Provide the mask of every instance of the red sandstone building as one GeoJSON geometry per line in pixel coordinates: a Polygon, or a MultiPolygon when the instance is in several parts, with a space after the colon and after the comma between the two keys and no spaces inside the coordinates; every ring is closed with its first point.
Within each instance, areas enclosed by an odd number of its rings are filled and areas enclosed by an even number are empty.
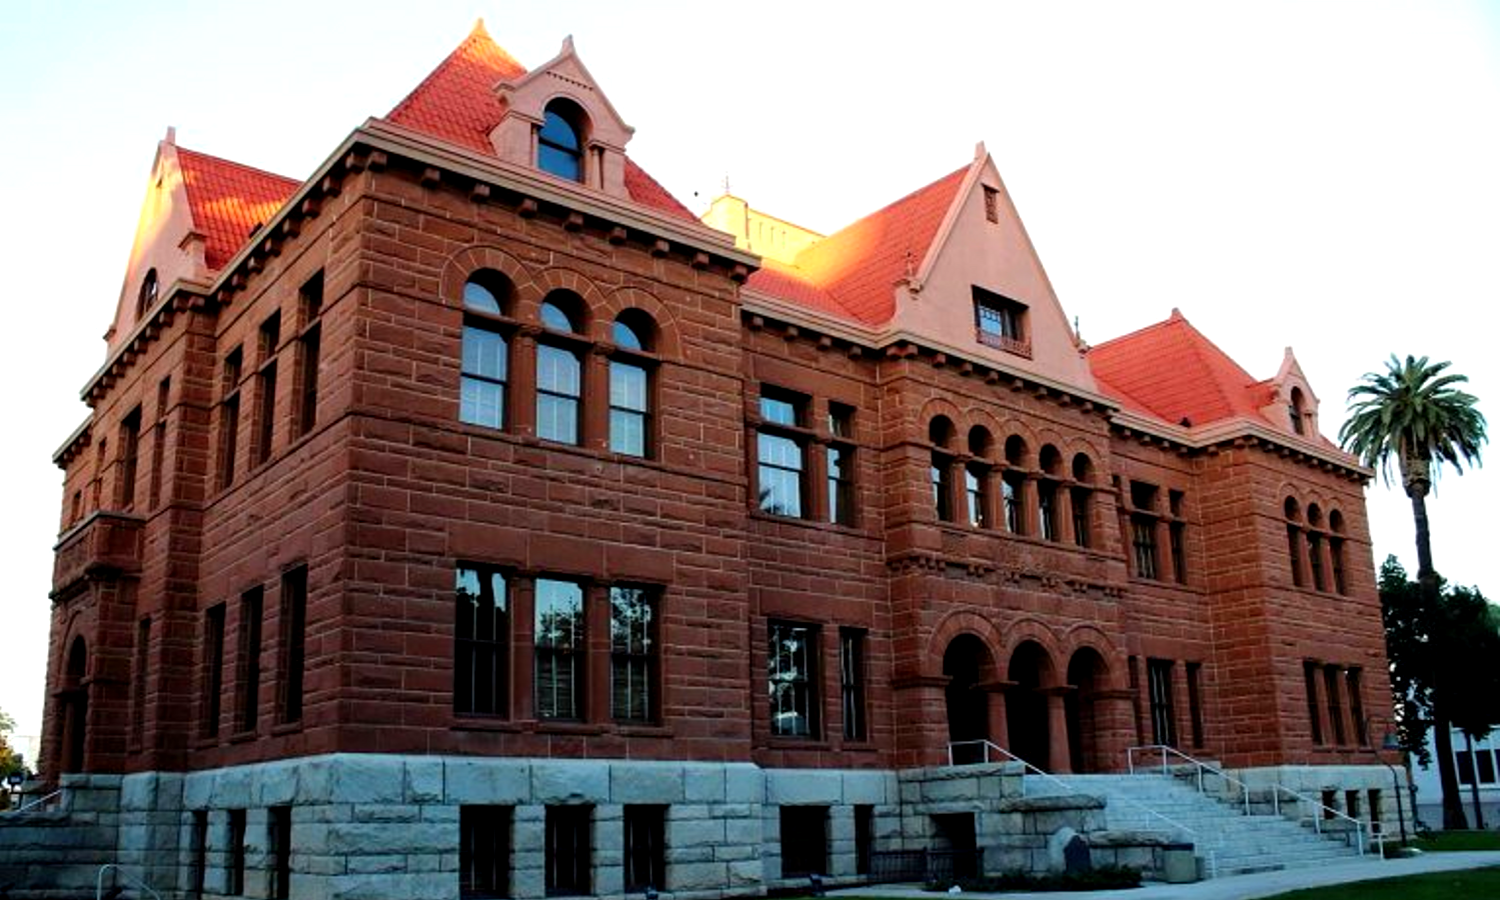
{"type": "Polygon", "coordinates": [[[648,884],[681,894],[758,893],[808,870],[853,878],[873,852],[927,840],[896,775],[972,761],[986,741],[1052,773],[1121,772],[1131,746],[1163,744],[1242,772],[1328,792],[1357,819],[1383,815],[1368,719],[1389,697],[1362,487],[1370,474],[1319,434],[1317,399],[1289,350],[1273,378],[1256,380],[1179,315],[1090,348],[1073,331],[983,146],[969,163],[831,235],[814,234],[723,196],[701,222],[626,155],[632,131],[571,48],[529,72],[478,29],[391,113],[357,127],[308,180],[298,182],[162,142],[101,369],[83,391],[91,413],[55,456],[66,475],[55,572],[43,771],[47,779],[107,797],[121,859],[180,895],[343,896],[385,871],[378,893],[395,896],[635,892],[648,884]]]}

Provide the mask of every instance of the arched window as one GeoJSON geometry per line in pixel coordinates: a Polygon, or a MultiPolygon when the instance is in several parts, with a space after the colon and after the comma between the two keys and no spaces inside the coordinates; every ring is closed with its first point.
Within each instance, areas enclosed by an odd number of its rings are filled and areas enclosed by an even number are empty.
{"type": "Polygon", "coordinates": [[[968,522],[973,528],[990,528],[993,520],[989,497],[989,482],[991,475],[991,466],[985,461],[992,453],[993,443],[989,430],[977,424],[970,429],[968,437],[969,452],[974,459],[965,465],[965,494],[967,501],[968,522]]]}
{"type": "Polygon", "coordinates": [[[1297,435],[1305,435],[1305,414],[1303,394],[1300,388],[1293,387],[1290,393],[1290,400],[1288,412],[1292,428],[1297,435]]]}
{"type": "Polygon", "coordinates": [[[939,414],[929,422],[929,441],[933,446],[929,474],[936,517],[939,521],[948,522],[955,521],[952,499],[952,458],[947,451],[953,440],[954,428],[952,421],[945,416],[939,414]]]}
{"type": "Polygon", "coordinates": [[[1340,511],[1335,510],[1330,512],[1328,518],[1329,526],[1332,532],[1328,539],[1331,561],[1334,590],[1341,595],[1347,594],[1347,584],[1345,571],[1344,548],[1344,522],[1340,511]]]}
{"type": "Polygon", "coordinates": [[[650,372],[646,360],[633,354],[652,351],[653,324],[648,316],[640,310],[630,309],[621,313],[612,325],[612,338],[618,352],[609,361],[610,381],[609,403],[610,413],[610,449],[615,452],[644,458],[649,455],[651,425],[650,372]]]}
{"type": "Polygon", "coordinates": [[[578,105],[567,99],[557,99],[548,104],[544,113],[544,123],[538,135],[538,149],[537,164],[542,171],[573,181],[584,181],[583,133],[584,113],[578,105]]]}
{"type": "MultiPolygon", "coordinates": [[[[542,339],[537,343],[536,410],[536,433],[541,439],[568,444],[580,445],[580,410],[582,402],[582,360],[578,349],[542,339]]],[[[541,324],[549,331],[572,334],[582,333],[582,299],[569,291],[558,290],[551,293],[544,299],[540,309],[541,324]]]]}
{"type": "Polygon", "coordinates": [[[498,429],[505,426],[505,396],[508,377],[508,341],[501,318],[506,314],[512,291],[509,280],[498,272],[484,270],[473,274],[464,286],[463,297],[465,317],[462,339],[462,368],[460,402],[460,421],[498,429]]]}
{"type": "Polygon", "coordinates": [[[157,271],[152,267],[147,273],[140,287],[138,294],[135,317],[138,322],[143,319],[146,312],[153,308],[158,297],[159,288],[157,271]]]}
{"type": "Polygon", "coordinates": [[[1294,497],[1287,496],[1283,505],[1284,514],[1287,520],[1286,524],[1290,570],[1294,586],[1302,587],[1304,582],[1302,568],[1302,540],[1301,529],[1298,524],[1301,514],[1300,505],[1294,497]]]}
{"type": "Polygon", "coordinates": [[[1073,479],[1076,483],[1070,489],[1072,510],[1074,542],[1077,546],[1087,548],[1091,543],[1091,512],[1090,508],[1091,490],[1087,485],[1093,481],[1093,465],[1087,454],[1077,453],[1072,462],[1073,479]]]}

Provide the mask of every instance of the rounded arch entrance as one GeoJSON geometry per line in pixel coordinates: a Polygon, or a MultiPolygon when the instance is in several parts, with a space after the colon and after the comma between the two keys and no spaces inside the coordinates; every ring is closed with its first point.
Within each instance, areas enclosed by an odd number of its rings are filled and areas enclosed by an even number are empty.
{"type": "Polygon", "coordinates": [[[953,757],[956,762],[972,761],[970,757],[983,758],[983,749],[977,742],[990,740],[989,701],[984,683],[993,679],[994,663],[989,649],[983,640],[971,633],[960,633],[949,642],[943,657],[943,674],[949,679],[945,691],[946,708],[950,743],[954,745],[953,757]]]}
{"type": "Polygon", "coordinates": [[[1103,718],[1096,706],[1096,696],[1108,682],[1108,670],[1103,656],[1092,647],[1084,646],[1075,651],[1069,661],[1066,676],[1067,685],[1071,688],[1065,696],[1065,717],[1067,722],[1070,766],[1074,773],[1108,772],[1108,763],[1101,738],[1103,718]]]}
{"type": "Polygon", "coordinates": [[[64,773],[83,772],[85,757],[88,697],[85,683],[88,659],[85,639],[80,634],[70,643],[62,680],[61,703],[62,708],[60,745],[61,749],[60,771],[64,773]]]}
{"type": "Polygon", "coordinates": [[[1027,639],[1017,645],[1009,662],[1007,680],[1013,684],[1006,694],[1007,728],[1011,752],[1033,766],[1047,771],[1050,767],[1051,741],[1047,689],[1055,684],[1053,663],[1046,649],[1037,641],[1027,639]]]}

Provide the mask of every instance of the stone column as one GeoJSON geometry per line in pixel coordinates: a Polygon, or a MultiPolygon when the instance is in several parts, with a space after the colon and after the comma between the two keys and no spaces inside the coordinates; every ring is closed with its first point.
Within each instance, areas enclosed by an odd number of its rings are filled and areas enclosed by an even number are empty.
{"type": "Polygon", "coordinates": [[[989,741],[1010,752],[1011,748],[1008,731],[1007,707],[1005,694],[1007,690],[1015,686],[1015,682],[1005,681],[996,681],[985,685],[988,692],[988,718],[989,741]]]}
{"type": "Polygon", "coordinates": [[[829,522],[827,445],[819,440],[811,440],[804,443],[803,492],[804,512],[806,519],[817,522],[829,522]]]}
{"type": "Polygon", "coordinates": [[[1095,730],[1094,738],[1097,759],[1102,771],[1127,771],[1127,749],[1136,744],[1134,693],[1127,689],[1104,689],[1094,691],[1092,695],[1095,730]]]}
{"type": "Polygon", "coordinates": [[[536,431],[536,336],[541,333],[537,326],[525,326],[512,338],[508,363],[505,420],[506,429],[518,435],[534,435],[536,431]]]}
{"type": "Polygon", "coordinates": [[[1003,494],[1001,488],[1001,470],[994,466],[988,466],[985,470],[981,489],[988,512],[988,529],[1004,530],[1004,515],[1003,494]]]}
{"type": "Polygon", "coordinates": [[[579,712],[584,721],[594,723],[610,722],[611,716],[611,627],[612,619],[608,586],[592,584],[584,586],[585,658],[585,681],[584,708],[579,712]]]}
{"type": "Polygon", "coordinates": [[[541,898],[545,896],[545,807],[540,805],[518,805],[513,808],[512,825],[511,896],[515,898],[541,898]]]}
{"type": "Polygon", "coordinates": [[[1056,531],[1058,542],[1071,545],[1075,543],[1074,536],[1071,490],[1066,482],[1052,482],[1054,490],[1054,507],[1057,526],[1056,531]]]}
{"type": "Polygon", "coordinates": [[[1046,696],[1048,719],[1048,770],[1055,774],[1071,774],[1070,744],[1065,702],[1065,695],[1074,688],[1069,685],[1041,689],[1046,696]]]}
{"type": "Polygon", "coordinates": [[[624,888],[624,806],[615,804],[599,804],[593,808],[592,834],[593,852],[591,879],[592,894],[601,895],[622,895],[624,888]]]}
{"type": "Polygon", "coordinates": [[[1169,523],[1164,518],[1157,518],[1153,524],[1153,535],[1155,548],[1156,566],[1155,580],[1166,581],[1172,581],[1173,565],[1171,550],[1169,523]]]}
{"type": "Polygon", "coordinates": [[[510,699],[512,720],[522,721],[535,718],[534,689],[534,677],[535,595],[533,578],[515,578],[510,586],[512,650],[511,655],[511,684],[510,699]]]}
{"type": "Polygon", "coordinates": [[[608,349],[601,345],[595,345],[584,356],[582,360],[579,424],[579,446],[601,450],[609,450],[609,416],[610,376],[608,349]]]}

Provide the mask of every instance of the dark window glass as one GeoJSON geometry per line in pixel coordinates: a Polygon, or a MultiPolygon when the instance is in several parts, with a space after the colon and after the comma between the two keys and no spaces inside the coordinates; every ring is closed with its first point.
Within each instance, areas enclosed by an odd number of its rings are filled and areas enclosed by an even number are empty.
{"type": "Polygon", "coordinates": [[[1467,750],[1454,751],[1458,779],[1461,784],[1470,785],[1475,782],[1475,775],[1473,759],[1473,755],[1467,750]]]}
{"type": "Polygon", "coordinates": [[[170,377],[161,379],[158,390],[156,416],[152,439],[152,457],[148,501],[152,510],[160,506],[165,463],[166,435],[166,425],[169,407],[170,389],[170,377]]]}
{"type": "Polygon", "coordinates": [[[930,468],[930,476],[935,514],[939,521],[950,522],[955,520],[952,506],[951,461],[946,457],[934,453],[930,468]]]}
{"type": "Polygon", "coordinates": [[[242,809],[233,809],[228,811],[228,850],[226,895],[242,895],[244,891],[244,882],[246,858],[246,811],[242,809]]]}
{"type": "Polygon", "coordinates": [[[469,806],[460,806],[459,888],[461,898],[500,898],[509,896],[510,841],[512,812],[511,808],[502,806],[469,806]]]}
{"type": "Polygon", "coordinates": [[[583,157],[579,135],[574,126],[554,109],[550,108],[545,111],[543,126],[539,133],[538,150],[538,167],[544,171],[572,181],[581,181],[583,173],[583,157]]]}
{"type": "Polygon", "coordinates": [[[1362,673],[1360,668],[1347,668],[1345,672],[1345,677],[1350,713],[1357,743],[1362,746],[1368,745],[1367,723],[1364,716],[1362,694],[1362,673]]]}
{"type": "Polygon", "coordinates": [[[490,567],[459,566],[456,576],[456,605],[454,687],[454,711],[459,714],[480,715],[505,715],[508,710],[508,650],[510,630],[507,583],[504,574],[490,567]]]}
{"type": "Polygon", "coordinates": [[[537,436],[545,440],[574,445],[579,444],[579,412],[582,383],[581,363],[575,352],[540,343],[537,347],[537,436]]]}
{"type": "Polygon", "coordinates": [[[282,725],[300,721],[302,713],[306,639],[307,568],[300,566],[285,573],[281,580],[280,613],[280,646],[278,688],[278,720],[282,725]]]}
{"type": "Polygon", "coordinates": [[[222,371],[223,397],[220,408],[220,462],[219,483],[221,488],[231,485],[235,477],[239,416],[239,386],[243,356],[241,348],[237,347],[226,355],[222,371]]]}
{"type": "Polygon", "coordinates": [[[1317,679],[1318,663],[1308,660],[1304,665],[1304,675],[1307,706],[1311,733],[1314,744],[1322,744],[1324,740],[1322,730],[1321,718],[1318,699],[1318,683],[1317,679]]]}
{"type": "Polygon", "coordinates": [[[874,805],[854,805],[856,875],[869,875],[872,871],[872,859],[874,847],[874,805]]]}
{"type": "Polygon", "coordinates": [[[828,479],[828,517],[830,522],[847,526],[854,526],[854,513],[853,448],[847,446],[831,445],[827,449],[828,479]]]}
{"type": "Polygon", "coordinates": [[[310,433],[316,426],[319,383],[321,324],[314,324],[308,327],[300,339],[298,361],[300,386],[297,417],[297,437],[310,433]]]}
{"type": "Polygon", "coordinates": [[[665,837],[666,807],[657,805],[625,805],[624,810],[624,887],[627,893],[640,893],[649,888],[665,890],[665,837]]]}
{"type": "Polygon", "coordinates": [[[1154,743],[1171,747],[1177,746],[1172,688],[1172,679],[1173,662],[1169,660],[1148,659],[1147,667],[1150,713],[1154,743]]]}
{"type": "Polygon", "coordinates": [[[1347,587],[1344,560],[1344,542],[1342,538],[1330,537],[1329,543],[1334,589],[1338,594],[1343,595],[1347,594],[1347,587]]]}
{"type": "Polygon", "coordinates": [[[1009,533],[1020,535],[1025,533],[1025,520],[1023,502],[1023,497],[1025,478],[1021,473],[1006,472],[1002,478],[1002,495],[1006,529],[1009,533]]]}
{"type": "Polygon", "coordinates": [[[1201,663],[1189,662],[1185,667],[1187,683],[1192,747],[1197,748],[1203,747],[1203,728],[1201,686],[1201,663]]]}
{"type": "Polygon", "coordinates": [[[257,587],[242,595],[239,612],[236,683],[237,692],[238,732],[252,732],[257,728],[259,708],[260,655],[263,602],[262,589],[257,587]]]}
{"type": "Polygon", "coordinates": [[[535,633],[536,711],[539,718],[576,720],[582,718],[583,707],[584,595],[582,587],[577,583],[550,579],[537,579],[535,583],[535,633]]]}
{"type": "Polygon", "coordinates": [[[207,853],[209,834],[209,818],[207,810],[193,810],[192,816],[190,853],[191,851],[190,890],[193,895],[201,897],[204,893],[207,868],[207,853]]]}
{"type": "Polygon", "coordinates": [[[1480,784],[1494,784],[1496,780],[1494,757],[1490,750],[1481,748],[1475,751],[1475,759],[1477,766],[1477,777],[1480,784]]]}
{"type": "Polygon", "coordinates": [[[1071,488],[1072,511],[1075,545],[1086,548],[1091,546],[1090,517],[1090,510],[1091,494],[1088,488],[1071,488]]]}
{"type": "Polygon", "coordinates": [[[268,823],[269,861],[271,870],[270,887],[272,900],[286,900],[290,897],[292,837],[292,808],[288,806],[275,806],[268,809],[268,823]]]}
{"type": "Polygon", "coordinates": [[[1134,563],[1136,576],[1145,579],[1158,579],[1156,533],[1156,520],[1150,516],[1132,515],[1130,519],[1134,563]]]}
{"type": "Polygon", "coordinates": [[[782,878],[802,877],[811,874],[827,874],[827,832],[828,808],[824,806],[781,806],[780,811],[782,866],[782,878]]]}
{"type": "Polygon", "coordinates": [[[1056,505],[1056,485],[1046,481],[1042,481],[1037,484],[1039,520],[1041,536],[1044,540],[1051,541],[1059,540],[1056,505]]]}
{"type": "Polygon", "coordinates": [[[1173,522],[1169,526],[1170,551],[1172,555],[1172,560],[1174,579],[1177,583],[1187,584],[1187,572],[1184,533],[1184,524],[1180,522],[1173,522]]]}
{"type": "Polygon", "coordinates": [[[1334,744],[1341,745],[1345,743],[1345,735],[1343,711],[1341,701],[1340,668],[1335,665],[1325,666],[1324,671],[1327,707],[1331,732],[1334,744]]]}
{"type": "Polygon", "coordinates": [[[462,368],[460,421],[495,428],[503,428],[505,395],[508,367],[508,345],[505,337],[497,332],[467,324],[462,331],[462,368]]]}
{"type": "Polygon", "coordinates": [[[276,361],[272,360],[263,366],[257,378],[258,402],[255,452],[257,465],[263,463],[270,459],[274,435],[277,370],[276,361]]]}
{"type": "Polygon", "coordinates": [[[611,615],[611,705],[613,718],[618,721],[641,723],[653,722],[657,719],[656,686],[658,682],[656,670],[658,657],[656,600],[651,592],[640,588],[614,587],[610,589],[611,615]]]}
{"type": "Polygon", "coordinates": [[[134,507],[135,488],[138,466],[138,450],[141,419],[141,410],[139,405],[123,419],[120,427],[119,492],[121,509],[129,511],[134,507]]]}
{"type": "Polygon", "coordinates": [[[975,528],[986,528],[990,526],[990,515],[986,487],[989,474],[988,468],[977,464],[970,464],[965,467],[965,493],[967,501],[968,523],[975,528]]]}
{"type": "Polygon", "coordinates": [[[222,673],[224,664],[225,604],[219,604],[206,611],[205,617],[203,691],[203,730],[205,737],[218,736],[221,714],[222,673]]]}
{"type": "Polygon", "coordinates": [[[1309,568],[1311,573],[1314,589],[1323,592],[1326,588],[1322,555],[1322,535],[1314,532],[1309,532],[1307,536],[1307,544],[1309,568]]]}
{"type": "Polygon", "coordinates": [[[855,629],[841,628],[840,633],[840,680],[843,735],[846,740],[862,741],[867,739],[866,715],[864,682],[865,632],[855,629]]]}
{"type": "Polygon", "coordinates": [[[138,292],[136,311],[137,324],[143,319],[145,313],[150,311],[155,305],[159,291],[159,284],[157,272],[153,267],[147,273],[138,292]]]}
{"type": "Polygon", "coordinates": [[[1303,579],[1301,563],[1301,542],[1300,531],[1296,526],[1288,524],[1287,529],[1288,549],[1291,573],[1294,586],[1303,587],[1303,579]]]}
{"type": "Polygon", "coordinates": [[[769,626],[768,671],[771,727],[773,735],[815,737],[818,730],[814,667],[817,642],[816,629],[810,626],[773,622],[769,626]]]}
{"type": "Polygon", "coordinates": [[[545,867],[545,889],[548,895],[585,895],[591,893],[590,876],[592,850],[590,838],[591,806],[548,806],[546,810],[544,859],[545,867]]]}
{"type": "Polygon", "coordinates": [[[640,457],[647,456],[649,425],[649,382],[647,370],[639,365],[612,359],[609,364],[610,376],[610,447],[614,452],[640,457]]]}

